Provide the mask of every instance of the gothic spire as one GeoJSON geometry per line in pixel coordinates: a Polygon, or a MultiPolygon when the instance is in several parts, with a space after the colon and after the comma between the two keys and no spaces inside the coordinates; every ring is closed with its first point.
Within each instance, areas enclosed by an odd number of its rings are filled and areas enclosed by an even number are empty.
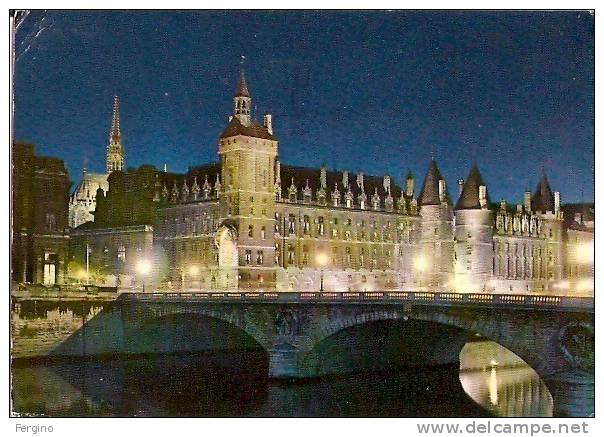
{"type": "Polygon", "coordinates": [[[246,97],[250,98],[251,97],[247,84],[245,76],[243,69],[241,69],[239,82],[238,85],[235,95],[235,97],[246,97]]]}
{"type": "Polygon", "coordinates": [[[117,170],[123,170],[124,166],[124,153],[122,143],[120,123],[120,107],[119,98],[116,94],[113,101],[112,121],[109,139],[109,143],[107,149],[106,165],[107,173],[110,173],[117,170]]]}
{"type": "Polygon", "coordinates": [[[252,102],[242,65],[241,69],[239,83],[233,99],[234,101],[234,117],[244,126],[249,126],[251,121],[251,108],[252,102]]]}
{"type": "Polygon", "coordinates": [[[113,106],[112,121],[110,137],[110,142],[117,143],[121,142],[120,117],[120,105],[119,98],[116,94],[114,97],[113,106]]]}

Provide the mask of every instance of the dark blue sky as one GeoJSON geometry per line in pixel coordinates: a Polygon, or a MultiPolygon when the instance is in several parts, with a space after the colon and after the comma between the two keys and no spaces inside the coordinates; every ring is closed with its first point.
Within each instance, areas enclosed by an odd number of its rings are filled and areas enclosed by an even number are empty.
{"type": "Polygon", "coordinates": [[[563,202],[580,201],[582,189],[586,201],[594,198],[594,16],[583,12],[133,12],[35,12],[29,15],[17,34],[15,138],[37,144],[40,153],[65,158],[72,178],[78,181],[85,158],[91,171],[104,171],[105,153],[111,119],[112,94],[117,93],[122,100],[122,129],[128,167],[149,163],[176,171],[217,159],[217,139],[230,114],[241,54],[246,56],[246,74],[259,121],[265,112],[272,112],[282,160],[290,164],[360,170],[374,174],[391,174],[400,182],[409,169],[422,181],[433,152],[453,192],[458,177],[466,177],[472,163],[477,161],[494,200],[519,201],[528,183],[532,191],[544,166],[554,189],[562,192],[563,202]]]}

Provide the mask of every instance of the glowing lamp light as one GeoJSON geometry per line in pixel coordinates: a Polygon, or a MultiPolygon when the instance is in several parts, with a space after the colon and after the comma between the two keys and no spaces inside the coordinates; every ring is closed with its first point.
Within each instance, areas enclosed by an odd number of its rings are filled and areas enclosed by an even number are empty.
{"type": "Polygon", "coordinates": [[[316,261],[319,266],[322,267],[327,266],[329,261],[329,259],[326,253],[324,252],[319,252],[316,257],[316,261]]]}
{"type": "Polygon", "coordinates": [[[76,278],[80,280],[86,280],[88,275],[87,276],[86,270],[82,269],[80,269],[76,274],[76,278]]]}
{"type": "Polygon", "coordinates": [[[137,273],[143,276],[145,276],[149,274],[151,270],[151,264],[149,260],[143,259],[137,262],[136,269],[137,273]]]}
{"type": "Polygon", "coordinates": [[[594,247],[593,243],[581,243],[577,248],[576,257],[578,263],[585,264],[594,264],[594,247]]]}
{"type": "Polygon", "coordinates": [[[425,258],[420,256],[421,257],[417,257],[414,261],[414,266],[419,272],[426,270],[427,266],[427,262],[425,258]]]}
{"type": "Polygon", "coordinates": [[[577,291],[582,292],[593,292],[594,290],[594,283],[593,279],[582,279],[584,280],[580,280],[577,284],[577,291]]]}
{"type": "Polygon", "coordinates": [[[199,274],[199,270],[198,266],[194,265],[191,265],[188,270],[190,275],[192,276],[196,276],[199,274]]]}

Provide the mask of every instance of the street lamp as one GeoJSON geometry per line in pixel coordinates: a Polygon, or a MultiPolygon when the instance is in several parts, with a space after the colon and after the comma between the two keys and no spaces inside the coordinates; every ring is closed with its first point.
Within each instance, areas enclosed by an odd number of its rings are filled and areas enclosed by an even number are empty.
{"type": "Polygon", "coordinates": [[[193,278],[197,278],[197,277],[199,273],[199,267],[196,265],[191,265],[190,267],[189,265],[188,271],[189,275],[193,278]]]}
{"type": "Polygon", "coordinates": [[[143,288],[142,287],[143,294],[145,291],[145,277],[150,273],[151,269],[151,264],[149,260],[145,259],[140,259],[142,260],[139,260],[136,266],[136,270],[138,274],[142,277],[142,282],[143,288]]]}
{"type": "Polygon", "coordinates": [[[316,257],[316,261],[320,268],[320,291],[323,292],[324,290],[324,267],[327,266],[329,260],[327,254],[322,251],[318,253],[316,257]]]}
{"type": "Polygon", "coordinates": [[[197,276],[199,272],[199,268],[195,265],[192,265],[187,268],[183,266],[181,269],[181,290],[185,292],[185,286],[186,272],[189,272],[188,273],[192,278],[197,276]]]}
{"type": "Polygon", "coordinates": [[[87,242],[86,245],[86,258],[85,256],[86,262],[86,268],[85,272],[86,278],[86,283],[89,284],[90,282],[90,256],[92,251],[91,250],[90,246],[87,242]]]}
{"type": "Polygon", "coordinates": [[[424,256],[419,256],[414,259],[414,260],[413,264],[419,275],[419,286],[421,289],[422,285],[422,280],[423,274],[426,270],[427,266],[427,262],[424,256]]]}

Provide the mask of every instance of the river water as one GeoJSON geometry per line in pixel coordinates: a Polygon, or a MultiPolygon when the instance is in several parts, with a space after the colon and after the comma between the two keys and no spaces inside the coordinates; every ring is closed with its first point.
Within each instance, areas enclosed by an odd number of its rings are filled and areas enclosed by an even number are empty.
{"type": "Polygon", "coordinates": [[[552,416],[552,401],[549,392],[533,370],[512,354],[492,342],[480,341],[466,344],[460,356],[461,365],[399,370],[387,373],[365,373],[292,382],[267,381],[266,355],[257,351],[161,355],[80,362],[14,363],[12,386],[13,411],[17,414],[54,416],[193,416],[197,417],[216,416],[224,417],[239,416],[283,417],[320,416],[334,417],[365,416],[412,417],[552,416]]]}

